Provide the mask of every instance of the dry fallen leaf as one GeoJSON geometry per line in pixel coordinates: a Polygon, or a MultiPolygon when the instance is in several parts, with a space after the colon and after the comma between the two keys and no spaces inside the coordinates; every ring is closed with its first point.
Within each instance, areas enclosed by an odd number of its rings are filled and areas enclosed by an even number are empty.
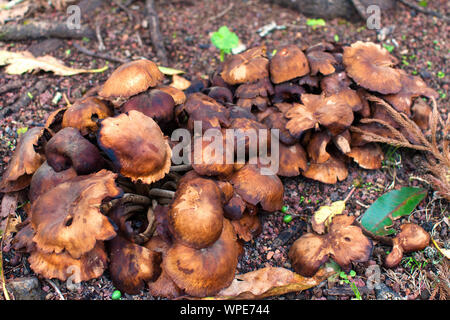
{"type": "Polygon", "coordinates": [[[9,7],[9,1],[0,1],[0,25],[12,20],[22,18],[26,14],[30,7],[30,3],[28,2],[23,2],[11,7],[9,7]]]}
{"type": "Polygon", "coordinates": [[[450,259],[450,249],[446,249],[439,247],[439,246],[435,240],[431,238],[432,242],[440,253],[448,259],[450,259]]]}
{"type": "Polygon", "coordinates": [[[22,52],[11,52],[4,50],[0,50],[0,66],[7,65],[4,71],[8,74],[17,75],[36,70],[41,70],[54,73],[57,75],[66,76],[70,76],[82,73],[99,73],[105,71],[108,67],[106,66],[99,69],[76,69],[65,66],[63,62],[51,56],[47,55],[35,58],[31,53],[26,51],[22,52]]]}
{"type": "Polygon", "coordinates": [[[236,276],[231,285],[219,292],[216,296],[205,298],[210,300],[249,299],[262,299],[268,297],[282,295],[291,292],[297,292],[317,286],[335,272],[333,269],[328,267],[320,269],[314,276],[309,278],[301,276],[285,268],[273,267],[267,267],[244,274],[236,276]]]}
{"type": "Polygon", "coordinates": [[[326,229],[332,220],[335,215],[342,214],[345,208],[345,201],[342,200],[334,202],[329,206],[321,206],[314,214],[311,220],[313,230],[319,234],[324,234],[326,229]]]}

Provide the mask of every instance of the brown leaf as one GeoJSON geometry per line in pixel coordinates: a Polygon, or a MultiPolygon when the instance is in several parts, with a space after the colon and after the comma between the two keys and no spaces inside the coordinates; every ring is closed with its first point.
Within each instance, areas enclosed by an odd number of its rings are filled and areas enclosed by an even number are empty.
{"type": "Polygon", "coordinates": [[[238,299],[262,299],[268,297],[282,295],[291,292],[299,292],[317,286],[335,272],[330,268],[322,268],[311,278],[301,276],[285,268],[273,267],[266,267],[261,269],[244,274],[236,276],[231,285],[219,292],[216,296],[205,299],[221,300],[238,299]]]}

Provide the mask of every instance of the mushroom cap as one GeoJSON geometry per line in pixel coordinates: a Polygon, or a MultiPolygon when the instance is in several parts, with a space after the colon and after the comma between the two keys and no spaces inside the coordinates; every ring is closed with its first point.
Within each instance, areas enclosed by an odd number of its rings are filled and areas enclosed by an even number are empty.
{"type": "Polygon", "coordinates": [[[63,171],[57,172],[45,161],[34,174],[31,180],[30,186],[29,197],[32,204],[40,195],[45,193],[53,188],[59,184],[64,182],[77,176],[75,169],[71,167],[63,171]]]}
{"type": "Polygon", "coordinates": [[[240,153],[244,149],[242,149],[245,145],[245,155],[249,157],[249,153],[253,153],[254,157],[262,152],[259,150],[270,150],[271,140],[271,133],[268,129],[266,125],[250,119],[244,118],[236,118],[238,119],[233,119],[229,127],[230,129],[234,129],[234,149],[236,152],[239,161],[243,160],[240,153]]]}
{"type": "Polygon", "coordinates": [[[269,78],[264,78],[252,83],[246,83],[242,84],[237,88],[235,93],[235,97],[239,98],[248,99],[252,99],[258,97],[267,97],[274,94],[274,88],[269,78]]]}
{"type": "Polygon", "coordinates": [[[38,198],[31,206],[31,220],[32,226],[36,233],[33,240],[37,245],[38,249],[46,253],[60,253],[64,250],[76,259],[94,248],[97,240],[108,240],[116,235],[114,228],[108,220],[100,211],[100,205],[103,199],[110,197],[118,197],[122,192],[115,184],[115,179],[117,175],[106,170],[102,170],[97,173],[85,176],[78,176],[58,185],[38,198]]]}
{"type": "Polygon", "coordinates": [[[179,288],[167,274],[163,269],[160,275],[157,280],[148,284],[149,293],[155,297],[161,297],[169,299],[173,299],[179,297],[183,295],[183,290],[179,288]]]}
{"type": "Polygon", "coordinates": [[[393,248],[388,256],[386,257],[385,264],[388,268],[393,268],[397,266],[401,261],[403,257],[403,253],[417,251],[425,249],[428,245],[430,241],[430,236],[423,228],[418,225],[410,223],[407,223],[400,226],[401,231],[396,236],[393,240],[393,248]]]}
{"type": "Polygon", "coordinates": [[[359,166],[365,169],[380,169],[382,165],[382,161],[384,160],[384,156],[383,152],[381,148],[378,144],[374,143],[370,143],[360,147],[353,147],[350,152],[345,155],[350,157],[359,164],[359,166]]]}
{"type": "Polygon", "coordinates": [[[113,283],[118,289],[129,294],[139,294],[144,287],[145,283],[155,281],[159,276],[161,272],[160,263],[161,265],[161,253],[150,250],[145,247],[133,243],[118,235],[108,243],[110,254],[110,260],[109,269],[113,283]]]}
{"type": "Polygon", "coordinates": [[[188,247],[180,243],[176,243],[167,253],[163,261],[163,269],[179,288],[184,289],[187,294],[196,297],[213,296],[222,289],[230,285],[234,277],[238,259],[239,249],[235,232],[231,224],[228,220],[224,219],[222,232],[219,239],[210,246],[199,250],[188,247]]]}
{"type": "Polygon", "coordinates": [[[149,184],[162,179],[170,170],[172,153],[166,137],[163,134],[157,123],[151,118],[138,111],[132,110],[127,114],[121,114],[115,117],[108,118],[102,121],[100,130],[97,138],[99,146],[108,156],[122,175],[131,178],[132,182],[140,180],[144,183],[149,184]]]}
{"type": "Polygon", "coordinates": [[[21,136],[8,166],[2,177],[0,184],[0,192],[13,192],[21,190],[27,187],[30,183],[33,174],[45,160],[44,157],[37,153],[34,148],[44,131],[44,128],[37,127],[30,129],[21,136]]]}
{"type": "Polygon", "coordinates": [[[372,252],[373,244],[362,232],[361,228],[351,225],[354,221],[354,217],[343,215],[338,215],[333,218],[327,234],[323,235],[318,235],[311,233],[304,234],[299,239],[295,241],[290,250],[288,255],[292,262],[292,266],[296,272],[304,276],[313,276],[322,264],[326,262],[330,257],[346,271],[349,271],[352,262],[363,262],[369,259],[372,252]]]}
{"type": "Polygon", "coordinates": [[[88,97],[77,101],[70,107],[66,110],[63,116],[62,123],[62,128],[68,127],[72,127],[78,129],[83,136],[89,133],[95,133],[99,128],[97,120],[104,119],[108,117],[113,116],[113,111],[101,100],[95,97],[88,97]]]}
{"type": "Polygon", "coordinates": [[[99,92],[99,96],[107,100],[125,99],[145,91],[150,87],[154,87],[162,83],[164,76],[162,72],[158,68],[156,64],[149,60],[145,59],[141,59],[123,64],[115,70],[104,84],[99,92]]]}
{"type": "Polygon", "coordinates": [[[290,133],[286,128],[287,123],[288,121],[281,112],[275,111],[274,112],[270,114],[261,121],[264,125],[265,125],[270,129],[278,129],[279,131],[279,140],[284,144],[288,145],[292,145],[296,143],[297,141],[290,133]]]}
{"type": "Polygon", "coordinates": [[[277,175],[285,177],[292,177],[300,175],[300,171],[306,171],[308,167],[307,154],[299,142],[290,146],[287,146],[280,142],[279,147],[279,169],[277,175]]]}
{"type": "Polygon", "coordinates": [[[348,75],[359,85],[367,89],[385,94],[391,94],[398,93],[402,87],[400,72],[392,67],[398,62],[386,49],[377,44],[370,42],[357,41],[350,46],[344,48],[343,61],[348,75]]]}
{"type": "Polygon", "coordinates": [[[179,184],[174,200],[170,207],[169,214],[169,227],[175,239],[187,246],[198,249],[211,245],[219,238],[222,231],[223,221],[222,196],[221,192],[216,183],[212,180],[200,178],[195,178],[179,184]]]}
{"type": "Polygon", "coordinates": [[[58,132],[58,131],[62,129],[62,124],[63,118],[65,113],[68,108],[66,107],[62,107],[50,113],[45,123],[44,127],[51,131],[53,134],[58,132]]]}
{"type": "Polygon", "coordinates": [[[207,89],[208,92],[208,96],[212,98],[218,102],[223,104],[228,103],[232,103],[233,101],[233,95],[230,89],[223,87],[211,87],[207,89]]]}
{"type": "Polygon", "coordinates": [[[35,234],[35,232],[32,227],[30,222],[31,220],[29,215],[26,220],[16,226],[18,231],[12,240],[12,248],[17,251],[23,251],[27,253],[30,253],[36,249],[35,243],[32,240],[35,234]]]}
{"type": "Polygon", "coordinates": [[[223,208],[224,212],[224,216],[228,219],[232,220],[236,220],[241,219],[243,215],[246,208],[246,203],[238,194],[234,193],[231,199],[225,204],[223,208]]]}
{"type": "Polygon", "coordinates": [[[269,76],[269,61],[266,56],[266,47],[264,46],[252,48],[240,54],[230,56],[223,64],[223,70],[220,75],[226,83],[232,85],[249,82],[254,82],[258,80],[269,76]]]}
{"type": "Polygon", "coordinates": [[[121,109],[122,113],[127,113],[132,110],[138,111],[153,119],[158,123],[167,123],[173,120],[174,116],[174,110],[175,104],[174,100],[171,95],[161,90],[157,89],[154,89],[148,92],[142,93],[133,97],[122,105],[121,109]]]}
{"type": "Polygon", "coordinates": [[[288,45],[279,49],[275,55],[272,58],[270,62],[270,74],[272,82],[276,84],[291,80],[298,77],[304,76],[310,72],[308,61],[304,53],[297,46],[293,45],[288,45]]]}
{"type": "Polygon", "coordinates": [[[401,76],[400,80],[402,85],[401,89],[398,93],[386,95],[384,99],[392,105],[397,111],[402,112],[408,115],[412,114],[410,111],[413,101],[413,99],[422,96],[438,99],[439,95],[434,89],[428,87],[426,83],[418,76],[413,76],[409,75],[402,70],[398,70],[401,76]]]}
{"type": "Polygon", "coordinates": [[[334,184],[338,181],[342,181],[346,179],[348,175],[348,171],[346,166],[344,162],[334,157],[330,157],[328,160],[322,163],[311,163],[307,171],[304,172],[303,175],[308,178],[319,181],[323,183],[334,184]]]}
{"type": "Polygon", "coordinates": [[[70,127],[66,127],[53,136],[48,142],[45,147],[45,154],[48,164],[57,172],[69,169],[72,166],[79,175],[88,174],[99,171],[104,165],[104,161],[100,154],[100,152],[95,145],[81,135],[80,130],[70,127]]]}
{"type": "Polygon", "coordinates": [[[181,90],[171,86],[167,86],[161,85],[163,86],[158,86],[156,89],[160,90],[168,94],[173,98],[175,105],[179,105],[183,104],[186,100],[187,98],[184,92],[181,90]]]}
{"type": "Polygon", "coordinates": [[[274,87],[274,94],[272,98],[272,102],[274,103],[293,102],[299,102],[302,94],[306,92],[304,88],[298,84],[287,82],[288,83],[283,83],[279,84],[274,87]]]}
{"type": "Polygon", "coordinates": [[[262,231],[262,226],[261,221],[259,216],[253,214],[245,213],[239,220],[235,220],[231,221],[231,225],[232,224],[238,238],[245,242],[249,242],[258,236],[262,231]]]}
{"type": "Polygon", "coordinates": [[[313,133],[311,138],[307,146],[307,151],[309,156],[313,162],[318,164],[326,162],[331,156],[327,151],[327,146],[331,139],[330,133],[326,130],[321,131],[313,133]]]}
{"type": "Polygon", "coordinates": [[[248,99],[240,98],[236,103],[238,106],[249,110],[250,111],[256,107],[258,111],[263,111],[267,109],[267,108],[270,104],[270,100],[266,97],[258,96],[259,97],[248,99]]]}
{"type": "Polygon", "coordinates": [[[49,253],[39,250],[32,251],[29,260],[31,269],[36,273],[48,279],[56,278],[62,281],[65,281],[69,278],[75,283],[86,281],[100,277],[107,267],[108,258],[104,248],[103,242],[98,241],[93,249],[83,254],[77,259],[73,258],[71,255],[64,251],[60,253],[49,253]]]}
{"type": "Polygon", "coordinates": [[[281,181],[277,175],[262,175],[258,166],[251,164],[247,164],[232,175],[230,179],[236,193],[244,200],[248,203],[255,206],[260,204],[263,210],[270,212],[274,212],[281,209],[283,205],[283,198],[284,188],[281,181]]]}
{"type": "Polygon", "coordinates": [[[334,65],[338,63],[333,55],[327,52],[315,50],[315,51],[308,52],[306,56],[310,66],[311,70],[310,74],[313,76],[317,75],[319,72],[324,75],[328,75],[334,73],[335,69],[334,65]]]}
{"type": "Polygon", "coordinates": [[[421,99],[416,99],[411,109],[412,113],[411,119],[423,130],[427,130],[429,127],[431,119],[430,118],[432,114],[432,111],[428,104],[426,103],[421,99]]]}

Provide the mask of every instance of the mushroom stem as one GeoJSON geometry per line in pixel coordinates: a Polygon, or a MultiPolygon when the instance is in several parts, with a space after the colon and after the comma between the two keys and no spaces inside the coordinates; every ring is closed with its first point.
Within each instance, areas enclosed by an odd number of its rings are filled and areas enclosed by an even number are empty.
{"type": "Polygon", "coordinates": [[[192,169],[192,165],[190,164],[185,164],[181,165],[171,166],[170,171],[173,172],[188,171],[192,169]]]}
{"type": "Polygon", "coordinates": [[[174,198],[175,192],[173,191],[156,188],[150,189],[148,195],[153,196],[167,198],[172,199],[174,198]]]}
{"type": "Polygon", "coordinates": [[[179,179],[181,178],[180,175],[174,172],[170,172],[165,176],[167,177],[173,180],[174,180],[174,182],[178,183],[179,179]]]}
{"type": "Polygon", "coordinates": [[[131,193],[125,193],[122,198],[114,199],[108,202],[103,203],[101,206],[101,210],[105,213],[109,211],[112,207],[118,203],[131,203],[140,205],[144,206],[148,206],[151,204],[151,200],[148,197],[131,193]]]}
{"type": "Polygon", "coordinates": [[[134,237],[134,242],[137,244],[141,245],[145,243],[150,240],[152,236],[156,229],[155,217],[152,208],[149,208],[147,212],[148,225],[146,229],[142,233],[138,234],[134,237]]]}
{"type": "Polygon", "coordinates": [[[172,188],[176,190],[177,186],[176,182],[172,181],[169,181],[165,182],[162,186],[162,188],[172,188]]]}

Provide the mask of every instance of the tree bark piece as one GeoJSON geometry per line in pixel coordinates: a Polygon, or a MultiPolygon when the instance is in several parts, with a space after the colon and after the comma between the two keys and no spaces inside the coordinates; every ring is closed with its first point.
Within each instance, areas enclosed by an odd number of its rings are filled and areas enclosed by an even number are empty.
{"type": "Polygon", "coordinates": [[[168,61],[167,54],[164,44],[163,38],[160,32],[158,15],[155,9],[154,0],[146,0],[146,18],[149,24],[151,40],[157,56],[160,62],[164,65],[168,65],[168,61]]]}
{"type": "Polygon", "coordinates": [[[17,41],[38,39],[45,38],[55,38],[76,39],[80,39],[84,37],[91,38],[95,38],[95,32],[91,29],[82,25],[80,29],[72,29],[68,27],[66,23],[55,23],[40,21],[33,22],[26,25],[16,24],[11,24],[0,26],[0,41],[17,41]]]}

